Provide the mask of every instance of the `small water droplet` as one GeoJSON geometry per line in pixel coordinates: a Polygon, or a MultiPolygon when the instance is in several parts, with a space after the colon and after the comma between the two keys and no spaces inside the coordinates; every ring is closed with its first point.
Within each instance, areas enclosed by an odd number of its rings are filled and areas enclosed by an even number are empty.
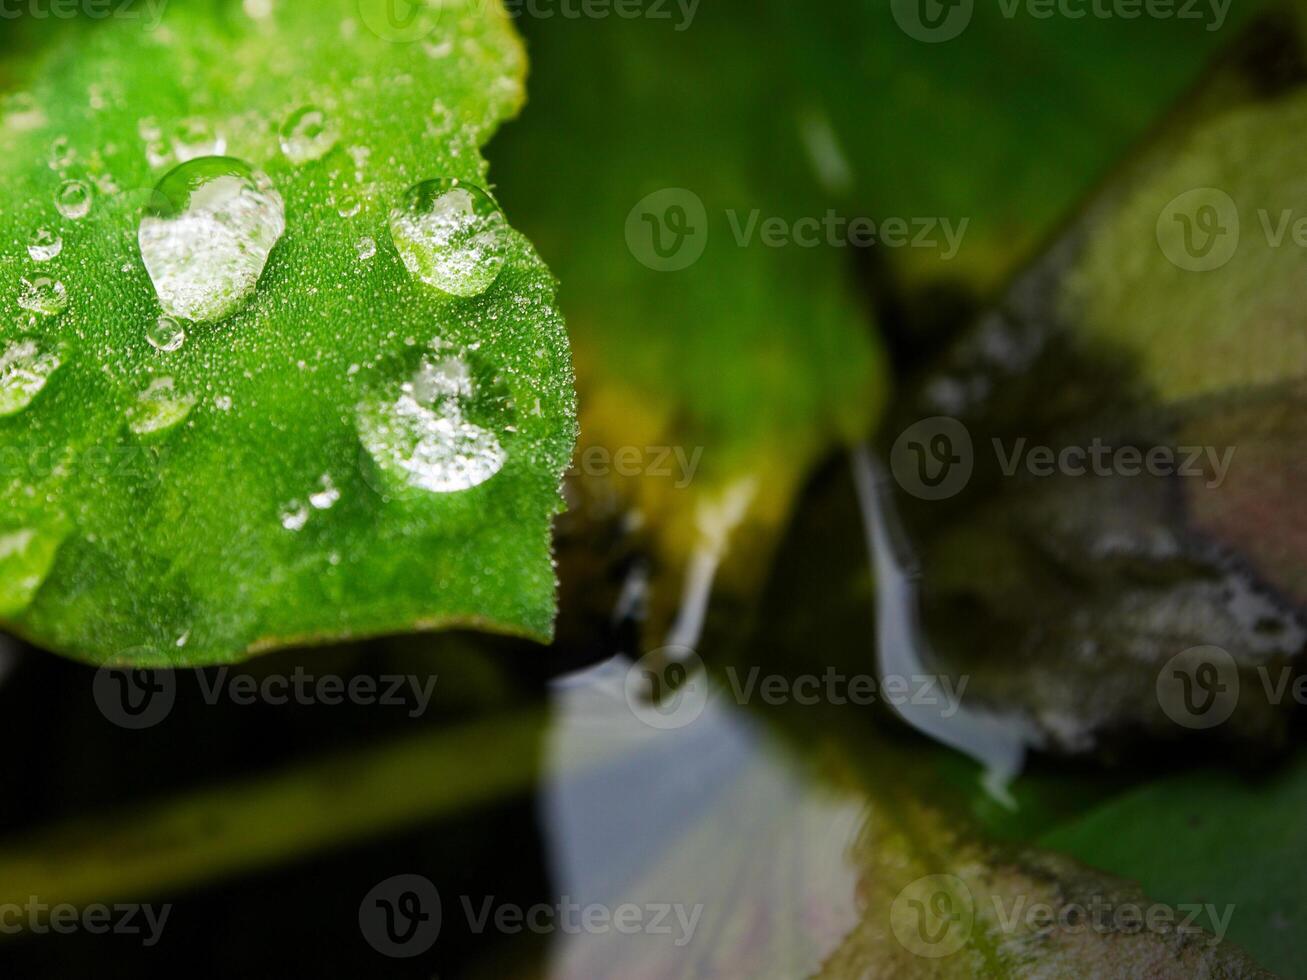
{"type": "Polygon", "coordinates": [[[293,500],[282,509],[280,519],[283,528],[292,532],[298,532],[306,526],[310,516],[310,512],[307,506],[301,501],[293,500]]]}
{"type": "Polygon", "coordinates": [[[336,208],[338,215],[343,218],[352,218],[361,212],[362,204],[360,197],[352,191],[342,191],[331,196],[332,203],[336,208]]]}
{"type": "Polygon", "coordinates": [[[356,244],[357,253],[360,260],[367,261],[374,257],[377,251],[377,247],[374,239],[369,236],[363,236],[356,244]]]}
{"type": "Polygon", "coordinates": [[[71,145],[69,138],[61,135],[55,138],[50,147],[48,160],[50,168],[56,170],[62,170],[71,165],[76,154],[71,145]]]}
{"type": "Polygon", "coordinates": [[[274,246],[285,231],[284,203],[267,176],[234,158],[205,157],[178,166],[161,180],[139,226],[139,242],[142,256],[165,313],[188,320],[208,323],[228,317],[252,294],[274,246]]]}
{"type": "Polygon", "coordinates": [[[323,474],[319,482],[320,489],[309,497],[310,503],[316,510],[327,510],[334,506],[340,499],[341,495],[339,490],[329,474],[323,474]]]}
{"type": "Polygon", "coordinates": [[[493,200],[480,188],[453,180],[431,180],[416,185],[405,194],[400,206],[390,212],[390,229],[395,245],[406,267],[413,276],[451,295],[468,298],[483,293],[494,283],[503,268],[507,249],[507,227],[502,213],[493,200]]]}
{"type": "Polygon", "coordinates": [[[179,122],[172,133],[172,147],[178,161],[183,163],[207,156],[221,157],[226,151],[226,139],[215,132],[208,121],[199,117],[190,117],[179,122]]]}
{"type": "Polygon", "coordinates": [[[435,355],[425,358],[395,400],[375,399],[359,407],[358,419],[361,442],[383,475],[405,486],[438,493],[465,491],[488,481],[502,469],[508,459],[502,438],[515,420],[511,398],[501,380],[469,356],[435,355]]]}
{"type": "Polygon", "coordinates": [[[26,408],[45,387],[50,378],[61,365],[62,361],[57,352],[45,350],[34,339],[22,339],[9,343],[0,354],[0,417],[12,415],[26,408]]]}
{"type": "Polygon", "coordinates": [[[174,380],[170,377],[160,377],[151,382],[149,386],[137,396],[136,404],[129,410],[129,427],[136,435],[149,435],[169,430],[185,420],[196,403],[196,399],[177,390],[174,380]]]}
{"type": "Polygon", "coordinates": [[[34,231],[30,237],[27,245],[28,253],[34,261],[41,262],[52,260],[61,253],[63,245],[62,237],[56,232],[46,227],[42,227],[34,231]]]}
{"type": "Polygon", "coordinates": [[[89,185],[84,182],[76,180],[71,180],[63,183],[56,193],[55,202],[56,208],[62,216],[71,220],[79,220],[85,217],[90,211],[92,202],[92,191],[89,185]]]}
{"type": "Polygon", "coordinates": [[[220,395],[213,398],[214,407],[220,411],[227,412],[231,411],[233,404],[232,399],[228,396],[220,395]]]}
{"type": "Polygon", "coordinates": [[[67,308],[68,302],[67,290],[63,283],[47,277],[40,277],[30,280],[22,279],[23,289],[18,298],[19,306],[31,312],[47,316],[55,316],[61,314],[67,308]]]}
{"type": "Polygon", "coordinates": [[[46,125],[47,121],[45,114],[32,94],[25,92],[14,92],[0,100],[0,114],[3,118],[5,126],[16,131],[30,131],[46,125]]]}
{"type": "Polygon", "coordinates": [[[185,330],[178,321],[171,317],[165,315],[158,318],[147,330],[146,338],[150,345],[159,351],[167,353],[176,351],[184,345],[186,337],[185,330]]]}
{"type": "Polygon", "coordinates": [[[286,119],[280,130],[280,145],[285,156],[295,165],[301,165],[320,159],[335,147],[340,136],[334,124],[324,111],[314,106],[307,106],[297,110],[286,119]]]}

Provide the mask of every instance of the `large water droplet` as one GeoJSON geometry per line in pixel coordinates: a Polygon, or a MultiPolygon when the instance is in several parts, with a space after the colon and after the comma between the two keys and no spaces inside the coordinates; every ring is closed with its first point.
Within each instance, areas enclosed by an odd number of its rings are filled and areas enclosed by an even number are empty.
{"type": "Polygon", "coordinates": [[[92,191],[89,185],[82,181],[70,180],[62,184],[56,193],[55,200],[56,207],[60,214],[71,220],[79,220],[85,217],[90,211],[92,202],[92,191]]]}
{"type": "Polygon", "coordinates": [[[480,188],[453,180],[433,180],[417,184],[406,193],[400,205],[391,211],[390,228],[393,240],[406,267],[413,276],[447,293],[462,297],[472,297],[485,292],[500,274],[506,258],[507,228],[502,212],[491,198],[480,188]]]}
{"type": "Polygon", "coordinates": [[[470,355],[435,354],[426,358],[410,380],[403,384],[398,400],[374,399],[359,407],[358,420],[361,441],[384,477],[401,485],[439,493],[464,491],[492,479],[508,461],[503,441],[512,432],[515,413],[507,387],[470,355]]]}
{"type": "Polygon", "coordinates": [[[17,300],[20,307],[31,312],[47,316],[55,316],[60,314],[67,308],[68,302],[67,290],[63,283],[47,277],[38,277],[31,280],[22,279],[23,287],[17,300]]]}
{"type": "Polygon", "coordinates": [[[267,176],[234,158],[204,157],[178,166],[161,180],[139,226],[139,243],[144,261],[165,312],[188,320],[206,322],[227,318],[253,292],[271,252],[285,230],[284,203],[267,176]]]}
{"type": "Polygon", "coordinates": [[[158,351],[167,353],[176,351],[182,347],[186,338],[185,330],[176,320],[168,316],[161,316],[147,329],[146,340],[158,351]]]}
{"type": "Polygon", "coordinates": [[[34,339],[22,339],[9,343],[0,354],[0,417],[12,415],[26,408],[43,389],[62,362],[58,352],[44,350],[34,339]]]}
{"type": "Polygon", "coordinates": [[[42,227],[33,232],[28,241],[28,252],[32,259],[38,262],[50,261],[61,253],[63,245],[62,237],[56,232],[46,227],[42,227]]]}
{"type": "Polygon", "coordinates": [[[195,397],[178,391],[172,377],[162,377],[156,379],[138,395],[136,403],[129,411],[129,427],[136,435],[149,435],[169,430],[186,419],[196,402],[195,397]]]}
{"type": "Polygon", "coordinates": [[[280,131],[280,145],[285,156],[295,165],[302,165],[319,159],[333,149],[340,137],[334,124],[321,109],[313,106],[306,106],[291,114],[285,121],[280,131]]]}

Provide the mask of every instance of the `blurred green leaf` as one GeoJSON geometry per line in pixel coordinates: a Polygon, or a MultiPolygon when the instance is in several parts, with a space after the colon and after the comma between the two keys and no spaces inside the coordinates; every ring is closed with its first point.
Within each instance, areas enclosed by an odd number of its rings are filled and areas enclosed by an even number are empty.
{"type": "Polygon", "coordinates": [[[131,20],[49,25],[52,37],[24,46],[17,89],[4,94],[0,171],[0,302],[9,312],[0,333],[0,577],[0,615],[11,628],[40,644],[93,661],[181,665],[226,661],[283,644],[460,625],[547,639],[556,606],[549,530],[575,434],[571,365],[553,280],[525,238],[505,228],[503,272],[482,295],[458,299],[409,276],[391,240],[387,217],[411,185],[438,177],[488,187],[480,146],[522,103],[525,60],[519,39],[499,5],[448,6],[414,41],[385,19],[383,3],[277,4],[266,12],[226,1],[171,4],[156,30],[131,20]],[[180,159],[198,154],[232,156],[265,173],[285,203],[286,226],[249,301],[221,322],[185,323],[185,345],[168,353],[147,339],[162,311],[137,241],[142,207],[160,207],[150,189],[180,159]],[[448,486],[466,485],[457,439],[465,437],[500,471],[462,492],[427,492],[417,470],[450,464],[448,486]],[[425,362],[437,396],[404,416],[402,388],[425,362]],[[62,249],[43,262],[29,249],[55,239],[62,249]]]}
{"type": "Polygon", "coordinates": [[[1172,903],[1218,902],[1232,904],[1229,935],[1283,977],[1307,977],[1300,953],[1300,937],[1307,922],[1307,907],[1298,870],[1307,842],[1302,816],[1307,804],[1307,762],[1300,756],[1290,767],[1272,777],[1249,782],[1227,773],[1204,771],[1167,778],[1098,807],[1045,836],[1041,843],[1106,871],[1138,881],[1151,896],[1172,903]]]}

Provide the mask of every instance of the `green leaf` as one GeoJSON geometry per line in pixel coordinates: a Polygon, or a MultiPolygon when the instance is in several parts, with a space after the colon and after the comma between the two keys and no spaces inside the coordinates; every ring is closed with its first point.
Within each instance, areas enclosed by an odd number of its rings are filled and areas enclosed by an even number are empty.
{"type": "MultiPolygon", "coordinates": [[[[625,503],[643,514],[661,570],[679,572],[690,554],[721,554],[729,532],[744,522],[749,546],[730,555],[722,576],[733,585],[756,581],[767,552],[812,464],[833,448],[865,437],[879,415],[887,387],[884,361],[853,282],[848,249],[767,246],[762,221],[822,217],[828,204],[812,177],[795,128],[778,113],[788,83],[758,53],[759,25],[738,5],[704,3],[685,31],[672,20],[527,20],[532,53],[532,107],[491,148],[497,171],[505,175],[504,200],[565,282],[562,298],[576,352],[585,439],[577,458],[588,489],[601,503],[615,486],[625,503]],[[692,472],[659,454],[665,447],[699,460],[692,472]]],[[[675,587],[654,592],[663,601],[675,598],[675,587]]]]}
{"type": "Polygon", "coordinates": [[[1269,778],[1249,782],[1228,773],[1205,771],[1170,777],[1096,808],[1045,836],[1040,842],[1107,871],[1139,881],[1151,896],[1175,904],[1212,902],[1231,903],[1235,910],[1230,922],[1230,937],[1257,955],[1260,961],[1283,977],[1307,977],[1302,961],[1300,937],[1307,922],[1307,908],[1298,870],[1307,845],[1302,815],[1307,804],[1307,765],[1300,756],[1288,769],[1269,778]]]}
{"type": "MultiPolygon", "coordinates": [[[[575,436],[571,360],[550,274],[522,235],[495,225],[503,269],[482,294],[460,299],[409,275],[389,232],[390,213],[420,181],[443,179],[489,188],[480,146],[522,103],[525,55],[499,6],[448,7],[414,43],[392,43],[381,3],[280,4],[257,20],[237,2],[173,3],[155,31],[129,21],[54,26],[26,51],[0,125],[0,308],[0,413],[0,615],[10,628],[40,644],[92,661],[183,665],[228,661],[282,644],[462,625],[547,639],[556,605],[549,530],[575,436]],[[251,295],[213,288],[195,315],[234,305],[211,322],[184,323],[185,343],[170,353],[174,328],[159,330],[160,296],[143,261],[137,230],[144,215],[171,215],[194,187],[173,183],[152,191],[181,155],[220,154],[263,174],[284,202],[285,226],[251,295]],[[401,410],[402,389],[426,363],[427,404],[401,410]],[[444,424],[471,442],[434,441],[409,453],[444,424]],[[59,254],[40,263],[28,252],[59,238],[59,254]],[[89,213],[76,218],[89,188],[89,213]]],[[[205,260],[183,269],[183,280],[213,268],[205,260]]]]}

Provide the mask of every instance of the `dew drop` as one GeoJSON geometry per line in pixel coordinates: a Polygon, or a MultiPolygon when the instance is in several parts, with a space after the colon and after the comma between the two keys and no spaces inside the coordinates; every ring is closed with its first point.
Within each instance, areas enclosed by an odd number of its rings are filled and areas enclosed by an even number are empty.
{"type": "Polygon", "coordinates": [[[488,481],[504,467],[508,455],[499,434],[509,434],[515,414],[505,385],[470,356],[436,355],[426,358],[410,380],[402,385],[398,400],[376,399],[359,406],[358,419],[361,442],[385,479],[430,492],[443,493],[465,491],[488,481]]]}
{"type": "Polygon", "coordinates": [[[142,256],[165,313],[187,320],[209,323],[229,316],[253,293],[271,252],[285,230],[284,202],[267,176],[234,158],[204,157],[178,166],[161,180],[140,223],[139,242],[142,256]]]}
{"type": "Polygon", "coordinates": [[[431,180],[419,184],[407,191],[400,205],[390,212],[390,229],[395,245],[406,267],[413,276],[449,294],[461,297],[472,297],[485,292],[500,274],[506,258],[507,228],[502,212],[491,198],[480,188],[453,180],[431,180]]]}
{"type": "Polygon", "coordinates": [[[226,151],[226,140],[215,132],[207,120],[199,117],[191,117],[180,121],[172,133],[172,148],[179,162],[183,163],[203,157],[213,156],[220,157],[226,151]]]}
{"type": "Polygon", "coordinates": [[[71,180],[63,183],[56,193],[55,202],[56,208],[62,216],[71,220],[79,220],[85,217],[90,211],[92,202],[92,192],[90,186],[84,182],[76,180],[71,180]]]}
{"type": "Polygon", "coordinates": [[[27,92],[16,92],[0,99],[0,113],[6,127],[18,131],[27,131],[40,128],[48,123],[46,117],[34,96],[27,92]]]}
{"type": "Polygon", "coordinates": [[[377,247],[374,239],[369,236],[363,236],[356,244],[357,253],[360,260],[367,261],[371,259],[376,255],[377,247]]]}
{"type": "Polygon", "coordinates": [[[295,165],[301,165],[320,159],[334,148],[340,136],[334,124],[320,108],[307,106],[297,110],[286,119],[280,130],[280,145],[285,156],[295,165]]]}
{"type": "Polygon", "coordinates": [[[62,170],[70,166],[76,155],[67,136],[59,136],[52,142],[49,153],[49,165],[51,169],[62,170]]]}
{"type": "Polygon", "coordinates": [[[150,345],[158,351],[166,353],[173,352],[181,348],[185,342],[186,338],[185,330],[178,321],[171,317],[165,315],[160,317],[147,329],[146,338],[150,345]]]}
{"type": "Polygon", "coordinates": [[[307,506],[300,501],[294,499],[284,507],[280,514],[280,521],[283,528],[292,532],[298,532],[306,526],[310,516],[310,512],[307,506]]]}
{"type": "Polygon", "coordinates": [[[47,277],[39,277],[31,280],[23,279],[23,288],[18,298],[19,306],[31,312],[47,316],[56,316],[64,312],[68,304],[67,290],[63,283],[47,277]]]}
{"type": "Polygon", "coordinates": [[[150,435],[171,429],[186,419],[195,405],[196,399],[177,390],[174,380],[170,377],[156,378],[144,391],[138,394],[136,403],[129,411],[129,427],[136,435],[150,435]]]}
{"type": "Polygon", "coordinates": [[[21,339],[8,344],[0,355],[0,417],[16,414],[26,408],[45,387],[50,378],[61,365],[62,361],[57,352],[43,350],[34,339],[21,339]]]}
{"type": "Polygon", "coordinates": [[[61,253],[63,245],[62,237],[56,232],[46,227],[41,227],[32,233],[28,242],[27,249],[30,256],[34,261],[41,262],[52,260],[61,253]]]}
{"type": "Polygon", "coordinates": [[[323,474],[319,482],[320,489],[311,495],[309,499],[311,505],[317,510],[327,510],[334,506],[340,499],[341,495],[339,490],[329,474],[323,474]]]}

